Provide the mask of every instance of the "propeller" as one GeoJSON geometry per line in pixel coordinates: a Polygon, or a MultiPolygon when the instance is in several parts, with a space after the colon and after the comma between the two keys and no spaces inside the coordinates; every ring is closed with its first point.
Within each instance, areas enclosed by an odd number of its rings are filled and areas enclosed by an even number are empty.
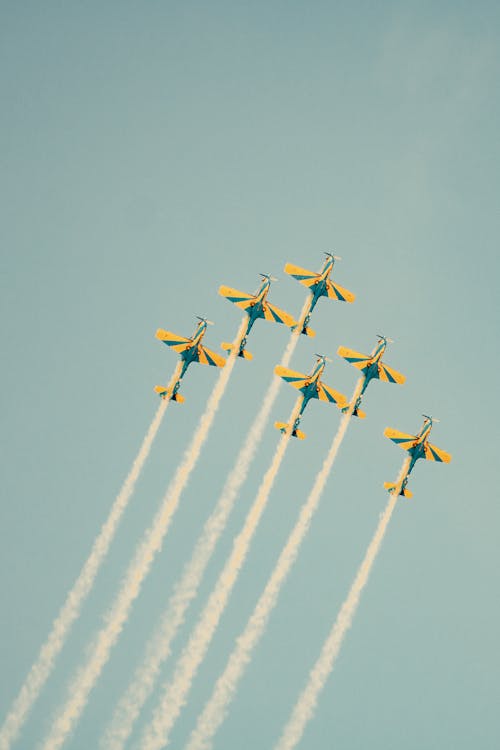
{"type": "Polygon", "coordinates": [[[271,281],[272,282],[276,282],[279,280],[273,276],[269,274],[265,274],[261,273],[259,275],[263,278],[265,278],[271,281]]]}
{"type": "Polygon", "coordinates": [[[441,421],[437,418],[424,414],[421,415],[425,417],[425,418],[431,422],[439,422],[441,421]]]}
{"type": "Polygon", "coordinates": [[[207,324],[208,325],[214,325],[214,323],[205,317],[196,316],[197,319],[207,324]]]}
{"type": "Polygon", "coordinates": [[[394,343],[394,340],[388,337],[378,334],[377,335],[377,336],[381,341],[382,339],[389,343],[394,343]]]}
{"type": "Polygon", "coordinates": [[[316,356],[321,359],[325,360],[327,362],[331,363],[333,360],[330,358],[324,355],[316,353],[316,356]]]}
{"type": "Polygon", "coordinates": [[[335,260],[342,260],[342,257],[340,256],[335,255],[329,252],[324,251],[324,254],[328,257],[330,257],[335,260]]]}

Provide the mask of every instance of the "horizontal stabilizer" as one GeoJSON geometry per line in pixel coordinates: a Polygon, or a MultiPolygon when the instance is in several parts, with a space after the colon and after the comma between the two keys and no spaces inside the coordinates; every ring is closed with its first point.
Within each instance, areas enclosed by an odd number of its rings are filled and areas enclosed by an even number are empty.
{"type": "MultiPolygon", "coordinates": [[[[284,435],[289,427],[289,424],[280,422],[275,422],[275,427],[280,430],[284,435]]],[[[291,432],[292,436],[302,440],[307,436],[300,430],[296,429],[291,432]]]]}
{"type": "Polygon", "coordinates": [[[163,399],[166,400],[170,399],[179,403],[183,403],[185,401],[185,397],[178,392],[172,396],[172,390],[167,387],[157,385],[154,389],[157,394],[163,399]]]}
{"type": "MultiPolygon", "coordinates": [[[[396,483],[385,482],[384,484],[384,488],[387,489],[391,494],[397,487],[396,483]]],[[[413,493],[409,490],[405,488],[399,492],[400,497],[401,496],[405,496],[403,497],[409,498],[413,497],[413,493]]]]}
{"type": "MultiPolygon", "coordinates": [[[[243,349],[239,351],[238,356],[243,358],[247,360],[252,360],[253,356],[248,350],[243,349]]],[[[234,348],[232,343],[224,342],[221,344],[221,348],[228,353],[232,352],[234,348]]]]}
{"type": "MultiPolygon", "coordinates": [[[[366,413],[360,409],[358,409],[354,408],[351,415],[359,418],[362,419],[366,418],[366,413]]],[[[341,410],[344,414],[348,412],[350,407],[349,403],[348,405],[344,406],[341,410]]]]}
{"type": "MultiPolygon", "coordinates": [[[[301,333],[302,334],[312,338],[316,336],[316,331],[307,326],[303,326],[301,333]]],[[[291,328],[292,331],[296,331],[298,324],[291,328]]]]}

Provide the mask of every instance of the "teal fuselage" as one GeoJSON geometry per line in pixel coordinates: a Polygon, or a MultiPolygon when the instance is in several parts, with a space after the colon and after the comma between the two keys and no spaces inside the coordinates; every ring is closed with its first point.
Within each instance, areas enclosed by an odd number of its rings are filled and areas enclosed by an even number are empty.
{"type": "Polygon", "coordinates": [[[180,355],[182,362],[182,368],[178,379],[173,388],[173,395],[175,395],[179,389],[182,379],[191,363],[199,361],[198,351],[198,347],[207,329],[207,323],[204,321],[200,321],[193,337],[191,346],[180,353],[180,355]]]}
{"type": "Polygon", "coordinates": [[[308,326],[312,312],[320,298],[324,296],[328,296],[327,281],[334,264],[333,258],[328,258],[323,267],[318,280],[311,289],[311,299],[308,313],[304,319],[303,330],[308,326]]]}
{"type": "Polygon", "coordinates": [[[299,412],[294,424],[293,430],[296,430],[300,423],[302,415],[310,400],[317,397],[318,389],[317,384],[325,367],[325,362],[320,360],[308,378],[308,382],[300,390],[303,396],[299,412]]]}
{"type": "Polygon", "coordinates": [[[264,309],[264,303],[270,288],[270,280],[266,279],[261,286],[255,297],[255,300],[246,311],[248,318],[247,325],[240,347],[240,353],[245,349],[247,342],[247,338],[255,322],[260,318],[265,318],[264,309]]]}
{"type": "Polygon", "coordinates": [[[416,463],[419,459],[426,458],[425,453],[425,445],[429,436],[432,426],[432,421],[430,421],[425,423],[421,431],[417,437],[415,445],[408,449],[407,452],[411,458],[409,466],[405,477],[402,483],[401,490],[404,490],[407,485],[409,476],[411,473],[416,463]]]}

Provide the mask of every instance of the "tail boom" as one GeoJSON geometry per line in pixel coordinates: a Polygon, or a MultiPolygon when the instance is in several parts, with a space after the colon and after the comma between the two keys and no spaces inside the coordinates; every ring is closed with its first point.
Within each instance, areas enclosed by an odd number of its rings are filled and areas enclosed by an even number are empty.
{"type": "MultiPolygon", "coordinates": [[[[306,438],[306,434],[297,428],[293,428],[291,432],[291,436],[295,437],[302,440],[306,438]]],[[[279,429],[284,435],[290,427],[290,425],[286,423],[280,422],[275,422],[274,426],[279,429]]]]}
{"type": "MultiPolygon", "coordinates": [[[[245,349],[240,347],[240,349],[237,356],[241,357],[247,360],[252,360],[253,356],[250,352],[245,349]]],[[[234,346],[232,343],[224,342],[221,344],[221,348],[228,353],[228,354],[234,350],[234,346]]]]}
{"type": "MultiPolygon", "coordinates": [[[[403,483],[398,494],[406,498],[413,498],[413,493],[407,489],[405,483],[403,483]]],[[[391,493],[392,493],[396,490],[398,485],[394,483],[385,482],[383,487],[391,493]]]]}
{"type": "Polygon", "coordinates": [[[171,400],[179,403],[183,403],[185,401],[185,397],[178,392],[179,391],[174,392],[174,389],[170,388],[167,386],[162,386],[156,385],[154,390],[162,399],[167,400],[171,400]]]}

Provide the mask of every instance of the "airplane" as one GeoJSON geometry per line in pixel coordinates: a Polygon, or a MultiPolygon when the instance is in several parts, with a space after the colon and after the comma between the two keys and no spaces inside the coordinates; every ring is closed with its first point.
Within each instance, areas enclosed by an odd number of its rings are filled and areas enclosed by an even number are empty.
{"type": "Polygon", "coordinates": [[[190,364],[194,362],[223,368],[226,362],[225,358],[203,346],[201,342],[209,325],[214,325],[210,320],[196,316],[199,322],[192,338],[186,338],[160,328],[155,334],[158,339],[181,355],[182,368],[174,386],[155,386],[154,390],[162,398],[166,400],[170,399],[179,403],[185,402],[185,398],[178,392],[182,380],[190,364]]]}
{"type": "Polygon", "coordinates": [[[284,268],[285,272],[310,289],[312,295],[309,309],[303,323],[301,333],[313,337],[316,332],[308,327],[313,310],[319,299],[324,296],[341,301],[346,301],[351,303],[355,300],[355,295],[346,289],[336,284],[330,279],[330,275],[336,260],[341,260],[341,258],[325,251],[326,258],[323,267],[319,273],[312,272],[287,262],[284,268]]]}
{"type": "MultiPolygon", "coordinates": [[[[304,439],[306,435],[298,429],[304,411],[309,401],[314,398],[327,402],[333,403],[341,409],[347,402],[346,397],[323,383],[320,379],[322,373],[325,368],[327,362],[331,361],[327,356],[316,354],[318,358],[314,367],[310,374],[304,374],[293,371],[280,365],[276,366],[274,372],[283,379],[302,392],[303,396],[298,415],[292,427],[291,435],[300,439],[304,439]]],[[[288,423],[276,422],[275,427],[285,433],[289,427],[288,423]]]]}
{"type": "MultiPolygon", "coordinates": [[[[289,328],[293,328],[297,324],[292,316],[271,304],[267,300],[271,282],[278,280],[268,274],[259,274],[263,280],[260,287],[257,292],[253,295],[242,292],[223,285],[219,289],[219,294],[235,304],[247,313],[248,317],[247,327],[244,335],[240,343],[237,356],[242,357],[248,360],[252,360],[252,354],[245,349],[247,342],[247,338],[256,320],[263,317],[267,320],[284,324],[289,328]]],[[[227,352],[232,351],[233,347],[232,343],[223,342],[221,346],[227,352]]]]}
{"type": "MultiPolygon", "coordinates": [[[[361,392],[357,399],[353,410],[352,415],[361,418],[365,418],[366,414],[359,407],[361,403],[362,397],[369,383],[373,379],[379,379],[387,382],[403,384],[407,380],[405,376],[387,366],[381,361],[388,342],[393,343],[392,339],[378,335],[379,342],[370,355],[364,355],[344,347],[340,346],[336,353],[363,373],[364,379],[361,392]]],[[[350,405],[348,404],[342,411],[348,411],[350,405]]]]}
{"type": "MultiPolygon", "coordinates": [[[[434,461],[448,463],[451,461],[451,455],[428,442],[428,438],[434,422],[440,421],[430,416],[422,415],[424,418],[424,422],[420,432],[416,436],[400,432],[391,428],[385,428],[384,435],[408,452],[411,457],[410,463],[400,486],[398,494],[407,498],[411,498],[414,494],[407,489],[408,478],[417,460],[421,458],[434,461]]],[[[385,482],[384,486],[389,492],[393,492],[397,489],[398,485],[394,483],[385,482]]]]}

